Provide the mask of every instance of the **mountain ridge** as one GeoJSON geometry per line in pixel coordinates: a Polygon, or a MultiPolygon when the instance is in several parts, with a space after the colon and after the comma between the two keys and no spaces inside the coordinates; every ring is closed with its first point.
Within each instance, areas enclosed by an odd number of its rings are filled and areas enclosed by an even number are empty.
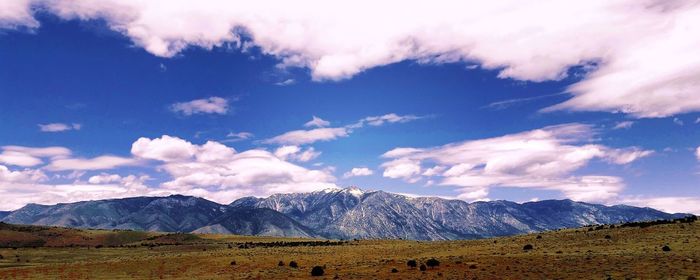
{"type": "Polygon", "coordinates": [[[379,190],[373,191],[351,187],[342,189],[328,189],[305,193],[275,194],[265,198],[243,197],[225,205],[194,196],[174,195],[163,197],[138,197],[87,201],[52,205],[29,204],[9,213],[0,213],[0,221],[19,224],[46,225],[84,228],[127,229],[172,232],[221,233],[233,234],[344,239],[358,238],[367,239],[388,239],[445,240],[468,239],[511,235],[595,224],[605,224],[673,218],[686,215],[665,213],[648,207],[643,208],[623,205],[607,206],[567,200],[546,200],[534,202],[519,203],[502,200],[483,202],[470,202],[434,197],[411,197],[379,190]]]}

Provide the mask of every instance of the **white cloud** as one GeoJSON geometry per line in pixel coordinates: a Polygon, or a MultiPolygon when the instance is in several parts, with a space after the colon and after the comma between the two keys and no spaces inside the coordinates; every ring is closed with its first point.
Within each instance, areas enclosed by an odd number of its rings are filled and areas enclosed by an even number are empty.
{"type": "Polygon", "coordinates": [[[695,151],[695,155],[698,161],[699,160],[700,162],[700,146],[698,147],[697,147],[695,151]]]}
{"type": "Polygon", "coordinates": [[[122,180],[121,176],[117,174],[113,174],[101,173],[102,174],[91,176],[87,181],[91,184],[105,184],[109,183],[118,182],[122,180]]]}
{"type": "Polygon", "coordinates": [[[368,117],[362,120],[369,125],[374,126],[380,126],[386,123],[403,123],[422,118],[417,116],[411,115],[405,115],[401,116],[393,113],[387,115],[368,117]]]}
{"type": "Polygon", "coordinates": [[[330,122],[322,119],[318,117],[314,116],[312,116],[312,120],[304,124],[304,127],[326,127],[330,125],[330,122]]]}
{"type": "Polygon", "coordinates": [[[327,141],[334,140],[338,138],[347,137],[352,133],[353,129],[357,129],[362,127],[366,124],[373,126],[380,126],[386,123],[403,123],[422,118],[411,115],[405,115],[401,116],[393,113],[380,116],[373,116],[364,118],[352,124],[342,127],[334,127],[336,128],[327,127],[330,123],[315,116],[303,126],[308,127],[318,127],[318,128],[307,130],[298,130],[290,131],[285,133],[263,141],[263,143],[270,144],[293,145],[298,145],[309,144],[320,141],[327,141]]]}
{"type": "Polygon", "coordinates": [[[42,158],[63,158],[68,156],[72,153],[69,149],[62,147],[49,147],[41,148],[17,146],[3,146],[0,155],[0,163],[11,165],[26,167],[35,166],[43,163],[42,158]]]}
{"type": "Polygon", "coordinates": [[[597,144],[590,143],[597,132],[590,126],[581,124],[566,124],[492,138],[459,142],[425,149],[399,148],[387,152],[382,156],[390,160],[382,164],[384,177],[399,179],[414,182],[424,179],[439,180],[438,184],[462,187],[460,197],[464,199],[474,199],[485,198],[490,187],[515,187],[549,189],[560,191],[569,198],[590,201],[601,201],[614,198],[625,185],[619,177],[592,175],[574,176],[573,172],[585,166],[592,160],[597,158],[613,164],[627,164],[653,153],[636,147],[616,149],[597,144]]]}
{"type": "Polygon", "coordinates": [[[682,119],[675,117],[677,118],[673,118],[673,123],[680,126],[683,126],[684,124],[683,120],[680,120],[682,119]]]}
{"type": "Polygon", "coordinates": [[[669,213],[691,213],[696,215],[700,215],[700,197],[685,197],[681,196],[673,197],[650,197],[638,196],[636,197],[633,196],[621,198],[617,203],[643,207],[649,207],[669,213]]]}
{"type": "Polygon", "coordinates": [[[227,134],[225,142],[234,142],[246,140],[251,138],[255,135],[249,132],[239,132],[235,133],[233,132],[229,132],[231,133],[227,134]]]}
{"type": "MultiPolygon", "coordinates": [[[[168,173],[173,179],[161,185],[167,190],[185,194],[201,196],[218,202],[227,203],[238,197],[246,195],[256,195],[261,196],[277,193],[300,192],[320,189],[331,186],[335,186],[331,170],[310,170],[286,161],[276,155],[264,150],[250,150],[239,153],[233,149],[219,143],[210,141],[202,145],[196,145],[176,137],[165,135],[157,139],[140,138],[132,146],[132,152],[135,156],[159,160],[164,163],[158,168],[168,173]]],[[[301,161],[310,159],[302,153],[298,155],[299,149],[292,153],[286,152],[278,152],[280,156],[295,157],[301,161]]],[[[306,151],[314,152],[311,148],[306,151]]]]}
{"type": "Polygon", "coordinates": [[[279,147],[275,150],[274,155],[283,160],[290,160],[302,162],[307,162],[316,158],[322,153],[317,151],[312,147],[310,147],[303,151],[299,146],[287,145],[279,147]]]}
{"type": "Polygon", "coordinates": [[[613,130],[626,129],[627,129],[631,128],[634,124],[636,122],[630,121],[620,121],[622,122],[618,122],[614,125],[613,130]]]}
{"type": "Polygon", "coordinates": [[[229,109],[229,103],[227,99],[219,97],[211,97],[204,99],[199,99],[186,102],[176,103],[171,105],[170,108],[173,112],[180,113],[186,116],[189,116],[195,114],[226,114],[229,109]]]}
{"type": "Polygon", "coordinates": [[[0,26],[14,28],[18,26],[37,27],[38,23],[31,15],[35,10],[54,14],[61,18],[86,20],[103,19],[110,28],[127,36],[138,46],[157,56],[170,57],[193,45],[207,49],[228,44],[239,45],[243,51],[257,45],[263,53],[280,58],[280,66],[308,67],[315,80],[346,78],[370,68],[406,60],[415,60],[421,63],[463,62],[471,66],[498,70],[499,77],[533,81],[555,80],[565,77],[573,66],[588,71],[584,78],[569,88],[574,98],[550,109],[591,110],[623,112],[639,117],[661,117],[700,109],[700,82],[700,54],[696,50],[700,44],[700,5],[695,1],[634,0],[544,1],[533,2],[511,1],[475,1],[441,0],[428,5],[423,1],[372,1],[332,2],[317,0],[286,2],[264,0],[244,3],[214,0],[194,1],[84,0],[5,0],[0,8],[0,26]],[[242,33],[252,41],[242,42],[242,33]]]}
{"type": "Polygon", "coordinates": [[[344,178],[348,178],[362,176],[369,176],[373,174],[373,172],[371,169],[364,167],[355,167],[357,168],[352,168],[350,171],[346,172],[343,176],[344,178]]]}
{"type": "Polygon", "coordinates": [[[282,86],[286,86],[295,84],[297,82],[293,79],[286,79],[286,80],[275,83],[275,85],[282,86]]]}
{"type": "Polygon", "coordinates": [[[319,141],[327,141],[334,140],[338,138],[347,137],[349,134],[349,129],[342,127],[337,128],[319,128],[308,130],[296,130],[287,132],[264,141],[264,143],[271,144],[280,144],[295,145],[310,144],[319,141]]]}
{"type": "Polygon", "coordinates": [[[120,176],[120,180],[109,183],[104,182],[87,184],[78,182],[67,184],[51,184],[46,182],[47,178],[40,170],[9,171],[6,167],[0,166],[0,210],[13,210],[21,207],[29,203],[51,204],[60,203],[66,203],[89,200],[130,197],[148,195],[166,195],[170,192],[150,189],[144,185],[144,181],[148,180],[148,176],[139,176],[129,175],[124,177],[120,176]]]}
{"type": "Polygon", "coordinates": [[[71,124],[59,123],[50,123],[48,124],[39,124],[40,131],[45,132],[62,132],[72,130],[79,130],[83,127],[81,126],[83,125],[75,123],[71,124]]]}
{"type": "Polygon", "coordinates": [[[194,145],[186,141],[176,137],[172,137],[165,135],[160,138],[151,139],[143,137],[140,138],[132,144],[131,153],[136,156],[147,159],[151,159],[164,161],[187,160],[194,156],[197,149],[194,145]]]}
{"type": "Polygon", "coordinates": [[[80,170],[98,170],[113,169],[122,166],[136,165],[139,162],[135,159],[108,155],[104,155],[93,158],[69,158],[55,159],[44,168],[51,171],[80,170]]]}

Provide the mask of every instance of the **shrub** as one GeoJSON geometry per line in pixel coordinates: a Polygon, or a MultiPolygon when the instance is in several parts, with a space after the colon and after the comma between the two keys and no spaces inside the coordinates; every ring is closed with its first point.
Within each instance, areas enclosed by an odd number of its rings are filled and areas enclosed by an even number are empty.
{"type": "Polygon", "coordinates": [[[421,264],[420,268],[419,266],[420,271],[425,271],[427,268],[425,264],[421,264]]]}
{"type": "Polygon", "coordinates": [[[410,260],[408,261],[407,262],[407,266],[412,267],[410,268],[414,268],[417,267],[417,263],[416,260],[410,260]]]}
{"type": "Polygon", "coordinates": [[[542,239],[542,236],[541,235],[537,235],[536,239],[542,239]]]}
{"type": "Polygon", "coordinates": [[[396,273],[399,271],[395,268],[392,268],[391,273],[396,273]]]}
{"type": "Polygon", "coordinates": [[[662,247],[662,251],[667,252],[671,251],[671,249],[668,245],[665,245],[662,247]]]}
{"type": "Polygon", "coordinates": [[[323,267],[319,266],[314,266],[311,271],[311,276],[322,276],[324,275],[324,271],[323,267]]]}
{"type": "Polygon", "coordinates": [[[279,261],[278,266],[284,266],[285,265],[283,261],[279,261]]]}
{"type": "Polygon", "coordinates": [[[234,261],[236,260],[232,261],[231,260],[230,265],[234,266],[232,265],[236,265],[236,261],[234,261]]]}
{"type": "Polygon", "coordinates": [[[530,244],[526,244],[523,248],[523,250],[531,250],[533,249],[533,245],[530,244]]]}
{"type": "Polygon", "coordinates": [[[4,257],[4,256],[0,254],[0,260],[5,258],[4,257]]]}
{"type": "Polygon", "coordinates": [[[478,267],[474,264],[472,264],[468,267],[471,269],[475,269],[478,267]]]}
{"type": "Polygon", "coordinates": [[[433,258],[426,260],[426,265],[429,267],[433,268],[433,267],[441,265],[440,264],[440,262],[434,258],[433,258]]]}
{"type": "Polygon", "coordinates": [[[609,235],[605,235],[605,237],[603,238],[607,239],[611,239],[611,236],[609,235]]]}
{"type": "Polygon", "coordinates": [[[290,261],[289,266],[293,268],[298,268],[298,265],[296,261],[290,261]]]}

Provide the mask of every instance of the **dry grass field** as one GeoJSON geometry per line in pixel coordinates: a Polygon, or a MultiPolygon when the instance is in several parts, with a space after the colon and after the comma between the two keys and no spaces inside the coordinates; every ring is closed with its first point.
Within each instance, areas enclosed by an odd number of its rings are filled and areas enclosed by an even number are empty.
{"type": "Polygon", "coordinates": [[[18,244],[28,247],[0,248],[0,279],[303,279],[312,278],[310,272],[315,265],[325,267],[323,276],[314,278],[321,279],[695,279],[700,276],[700,222],[689,222],[637,227],[622,227],[595,229],[591,227],[509,237],[464,241],[428,242],[393,240],[332,241],[219,235],[166,234],[125,231],[80,230],[46,227],[20,227],[3,224],[0,228],[0,244],[18,244]],[[426,264],[430,257],[438,260],[440,265],[421,270],[421,264],[426,264]],[[406,264],[415,259],[418,267],[412,268],[406,264]],[[44,246],[31,247],[39,243],[38,239],[44,240],[44,246]],[[290,267],[290,261],[297,262],[298,268],[290,267]],[[523,249],[528,244],[533,247],[529,250],[523,249]],[[670,251],[662,250],[666,245],[670,251]]]}

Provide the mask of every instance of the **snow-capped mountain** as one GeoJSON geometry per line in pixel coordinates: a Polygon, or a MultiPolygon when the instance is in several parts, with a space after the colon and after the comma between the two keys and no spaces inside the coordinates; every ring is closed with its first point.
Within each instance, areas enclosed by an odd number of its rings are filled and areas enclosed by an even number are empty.
{"type": "Polygon", "coordinates": [[[308,193],[276,194],[266,198],[245,197],[237,200],[228,205],[223,205],[201,198],[178,195],[163,197],[144,197],[91,201],[52,205],[29,204],[0,218],[3,222],[19,224],[52,225],[85,228],[126,229],[179,232],[220,233],[279,236],[341,238],[381,238],[431,240],[463,239],[510,235],[594,224],[604,224],[673,218],[684,215],[666,213],[652,209],[620,205],[608,206],[563,200],[550,200],[518,204],[510,201],[469,202],[432,197],[412,197],[380,191],[366,191],[352,187],[343,189],[329,189],[308,193]]]}

